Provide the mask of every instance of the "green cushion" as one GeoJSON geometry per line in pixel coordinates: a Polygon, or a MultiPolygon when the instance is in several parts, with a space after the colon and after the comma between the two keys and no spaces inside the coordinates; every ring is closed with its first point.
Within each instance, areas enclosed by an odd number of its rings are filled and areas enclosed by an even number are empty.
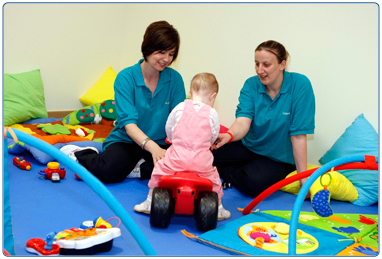
{"type": "Polygon", "coordinates": [[[48,116],[45,104],[44,89],[39,69],[28,72],[16,74],[4,74],[4,126],[9,126],[14,124],[23,122],[30,119],[39,118],[47,118],[48,116]]]}

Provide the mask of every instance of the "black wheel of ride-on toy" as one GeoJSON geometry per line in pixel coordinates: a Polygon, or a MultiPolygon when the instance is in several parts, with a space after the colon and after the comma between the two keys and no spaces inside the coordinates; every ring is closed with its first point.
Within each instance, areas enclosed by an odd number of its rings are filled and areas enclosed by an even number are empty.
{"type": "Polygon", "coordinates": [[[150,224],[154,227],[167,228],[174,213],[175,204],[171,189],[167,188],[156,187],[153,191],[151,208],[150,217],[150,224]]]}
{"type": "Polygon", "coordinates": [[[194,217],[196,222],[196,226],[199,231],[206,231],[210,230],[215,229],[217,225],[218,211],[218,196],[216,192],[208,191],[203,191],[198,194],[198,198],[195,201],[194,217]]]}

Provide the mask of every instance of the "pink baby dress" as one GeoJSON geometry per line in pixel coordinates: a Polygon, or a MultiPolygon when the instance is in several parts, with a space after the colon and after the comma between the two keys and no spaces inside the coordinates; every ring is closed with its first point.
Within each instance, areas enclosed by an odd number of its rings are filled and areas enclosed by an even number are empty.
{"type": "Polygon", "coordinates": [[[148,184],[149,188],[153,188],[157,187],[159,178],[165,175],[172,175],[176,172],[189,172],[196,173],[201,177],[207,178],[211,180],[213,184],[213,191],[218,194],[219,200],[223,195],[222,186],[219,175],[215,166],[213,166],[213,155],[210,149],[212,133],[209,116],[211,107],[205,103],[198,112],[195,111],[192,100],[186,100],[183,113],[177,125],[175,126],[172,138],[172,144],[168,149],[164,158],[158,161],[155,166],[150,180],[148,184]]]}

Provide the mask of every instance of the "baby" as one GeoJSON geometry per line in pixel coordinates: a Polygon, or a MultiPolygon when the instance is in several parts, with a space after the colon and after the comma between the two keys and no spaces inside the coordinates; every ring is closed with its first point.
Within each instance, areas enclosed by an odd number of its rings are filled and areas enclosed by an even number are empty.
{"type": "Polygon", "coordinates": [[[165,157],[156,163],[150,180],[148,184],[150,189],[147,198],[143,203],[139,204],[134,207],[134,211],[150,214],[153,189],[158,186],[159,178],[165,175],[172,175],[176,172],[180,172],[185,171],[197,173],[200,177],[207,178],[213,182],[213,191],[217,193],[219,199],[218,220],[223,220],[231,217],[231,213],[223,208],[221,201],[223,194],[221,181],[217,169],[213,165],[213,156],[210,148],[217,138],[219,133],[220,125],[218,115],[216,111],[213,107],[218,91],[218,83],[214,75],[209,73],[202,73],[194,76],[191,83],[191,87],[189,95],[191,100],[186,100],[175,107],[170,114],[167,120],[166,127],[167,138],[172,144],[166,152],[165,157]]]}

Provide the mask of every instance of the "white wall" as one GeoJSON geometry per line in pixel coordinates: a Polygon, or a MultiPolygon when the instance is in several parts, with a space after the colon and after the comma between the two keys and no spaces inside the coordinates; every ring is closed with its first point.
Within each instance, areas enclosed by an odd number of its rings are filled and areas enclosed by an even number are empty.
{"type": "Polygon", "coordinates": [[[230,126],[233,121],[240,89],[247,78],[254,75],[254,48],[263,41],[273,39],[283,43],[292,57],[288,70],[305,74],[311,80],[316,97],[316,130],[308,144],[308,162],[315,164],[359,114],[363,113],[378,131],[378,71],[378,13],[378,5],[374,3],[307,3],[303,4],[227,3],[178,3],[156,4],[152,3],[74,4],[23,4],[9,3],[4,5],[4,73],[18,73],[40,68],[44,82],[47,110],[68,110],[83,107],[78,98],[94,85],[110,65],[117,73],[125,67],[133,65],[141,58],[140,47],[145,28],[152,22],[158,20],[167,20],[177,28],[181,36],[181,47],[178,59],[172,66],[182,74],[188,92],[191,77],[198,72],[211,72],[216,75],[220,85],[220,90],[215,107],[219,113],[222,125],[230,126]]]}

